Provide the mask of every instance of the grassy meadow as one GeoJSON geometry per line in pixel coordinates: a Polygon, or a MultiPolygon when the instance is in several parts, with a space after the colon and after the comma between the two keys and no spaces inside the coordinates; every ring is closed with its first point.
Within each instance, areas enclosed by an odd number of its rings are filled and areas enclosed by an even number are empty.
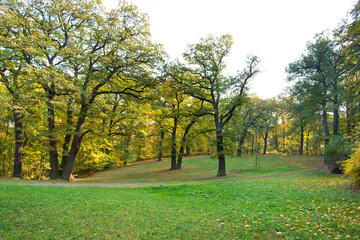
{"type": "MultiPolygon", "coordinates": [[[[16,180],[0,179],[0,197],[0,239],[360,239],[360,193],[354,189],[346,177],[320,172],[305,173],[300,171],[318,168],[319,161],[310,157],[292,157],[270,156],[262,159],[258,168],[253,167],[251,158],[239,160],[228,158],[228,178],[213,178],[204,170],[193,166],[191,162],[203,162],[206,169],[209,162],[217,160],[202,157],[186,160],[182,171],[166,171],[172,175],[179,174],[179,178],[166,176],[155,177],[151,174],[136,179],[136,173],[145,174],[152,170],[163,169],[162,163],[147,162],[118,170],[112,170],[92,175],[75,182],[100,183],[124,183],[133,181],[138,183],[162,180],[158,186],[144,187],[111,187],[65,186],[11,185],[16,180]],[[214,182],[214,180],[240,180],[242,177],[245,181],[214,182]],[[232,169],[242,169],[243,173],[231,173],[232,169]],[[175,181],[177,185],[166,185],[175,181]],[[271,178],[260,178],[266,176],[275,176],[271,178]],[[198,169],[198,175],[192,172],[198,169]],[[273,166],[270,162],[277,162],[273,166]]],[[[212,169],[212,175],[216,174],[216,167],[212,169]]]]}
{"type": "Polygon", "coordinates": [[[224,179],[216,177],[218,166],[218,160],[208,156],[197,156],[184,159],[182,170],[172,171],[169,170],[171,164],[169,159],[159,162],[153,160],[137,163],[128,167],[99,172],[89,175],[85,177],[81,177],[73,182],[80,183],[172,183],[195,182],[227,180],[232,180],[268,176],[276,174],[293,173],[300,171],[323,168],[323,158],[317,156],[313,157],[305,156],[294,156],[290,157],[281,155],[269,155],[261,156],[233,157],[227,157],[226,161],[227,167],[227,175],[224,179]],[[256,157],[258,160],[258,167],[255,167],[256,157]]]}

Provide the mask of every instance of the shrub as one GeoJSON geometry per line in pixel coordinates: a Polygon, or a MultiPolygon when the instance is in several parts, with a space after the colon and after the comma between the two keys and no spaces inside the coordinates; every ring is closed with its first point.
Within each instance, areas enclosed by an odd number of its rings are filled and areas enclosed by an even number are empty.
{"type": "Polygon", "coordinates": [[[342,166],[342,162],[343,162],[349,158],[352,152],[353,143],[346,138],[342,136],[333,136],[330,140],[328,145],[325,150],[325,155],[327,158],[327,164],[330,171],[335,174],[339,174],[343,172],[342,166]]]}
{"type": "Polygon", "coordinates": [[[354,150],[354,152],[351,156],[351,158],[343,163],[344,171],[345,174],[351,176],[355,183],[360,186],[360,142],[358,142],[356,146],[353,150],[354,150]]]}

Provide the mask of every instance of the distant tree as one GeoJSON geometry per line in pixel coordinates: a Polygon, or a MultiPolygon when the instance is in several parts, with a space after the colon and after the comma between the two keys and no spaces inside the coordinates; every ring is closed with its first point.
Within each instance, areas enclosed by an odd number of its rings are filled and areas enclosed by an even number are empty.
{"type": "Polygon", "coordinates": [[[255,96],[254,96],[245,104],[244,104],[242,108],[236,110],[232,121],[227,128],[231,128],[231,135],[236,135],[237,146],[236,155],[240,157],[243,153],[243,145],[250,129],[256,128],[259,121],[265,114],[266,108],[265,104],[265,100],[263,100],[255,96]]]}
{"type": "Polygon", "coordinates": [[[226,124],[230,121],[234,114],[235,109],[243,104],[247,101],[246,92],[249,81],[252,78],[259,72],[258,67],[258,58],[254,56],[249,57],[247,63],[247,67],[237,75],[233,77],[227,77],[222,73],[226,66],[224,59],[229,54],[232,43],[232,37],[229,35],[224,35],[219,37],[209,36],[200,40],[198,44],[191,44],[183,56],[189,65],[183,69],[183,75],[172,76],[183,86],[186,93],[195,98],[203,101],[212,107],[212,114],[214,118],[214,123],[216,131],[216,142],[219,165],[217,176],[225,176],[226,174],[224,144],[224,138],[223,131],[226,124]]]}
{"type": "Polygon", "coordinates": [[[316,112],[320,110],[318,105],[314,104],[311,98],[312,96],[307,94],[307,90],[303,88],[301,84],[295,84],[289,89],[290,98],[284,98],[283,101],[287,109],[286,110],[289,114],[292,121],[291,125],[295,128],[299,129],[300,134],[299,145],[299,152],[298,150],[299,155],[303,155],[304,151],[305,128],[319,116],[316,112]]]}

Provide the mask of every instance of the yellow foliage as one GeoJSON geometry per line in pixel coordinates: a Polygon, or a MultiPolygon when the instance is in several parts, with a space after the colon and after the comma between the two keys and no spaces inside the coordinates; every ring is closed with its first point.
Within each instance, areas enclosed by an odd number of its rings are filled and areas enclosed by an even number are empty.
{"type": "Polygon", "coordinates": [[[352,157],[343,164],[345,172],[345,174],[351,176],[355,182],[356,184],[360,185],[360,142],[358,142],[356,148],[355,146],[354,153],[350,156],[352,157]]]}

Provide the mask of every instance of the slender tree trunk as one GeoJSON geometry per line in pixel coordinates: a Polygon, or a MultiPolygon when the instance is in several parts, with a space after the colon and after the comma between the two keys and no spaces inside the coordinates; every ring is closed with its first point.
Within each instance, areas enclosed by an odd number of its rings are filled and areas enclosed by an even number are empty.
{"type": "Polygon", "coordinates": [[[255,139],[256,135],[254,135],[252,136],[251,151],[251,155],[254,155],[255,143],[255,139]]]}
{"type": "Polygon", "coordinates": [[[286,141],[285,134],[285,127],[283,127],[282,132],[282,141],[283,139],[282,146],[282,152],[285,153],[286,151],[285,146],[286,142],[285,139],[286,141]]]}
{"type": "Polygon", "coordinates": [[[185,148],[182,144],[180,147],[179,154],[177,162],[177,169],[181,169],[182,167],[182,157],[183,159],[184,151],[185,148]]]}
{"type": "Polygon", "coordinates": [[[308,130],[307,133],[306,144],[305,148],[306,152],[307,155],[311,155],[309,153],[309,142],[310,134],[310,130],[308,130]]]}
{"type": "MultiPolygon", "coordinates": [[[[325,149],[328,145],[330,136],[328,124],[327,117],[326,102],[325,98],[323,101],[322,99],[322,109],[323,107],[322,114],[322,119],[324,131],[325,139],[325,149]]],[[[328,164],[328,160],[326,156],[324,154],[324,164],[328,164]]]]}
{"type": "Polygon", "coordinates": [[[337,79],[335,79],[334,82],[333,87],[334,85],[334,97],[333,102],[334,106],[333,115],[333,135],[338,135],[339,117],[339,105],[338,92],[338,88],[337,79]]]}
{"type": "Polygon", "coordinates": [[[177,128],[178,118],[176,117],[174,117],[174,124],[171,139],[171,166],[170,170],[175,170],[177,169],[176,158],[176,136],[177,128]]]}
{"type": "Polygon", "coordinates": [[[54,106],[51,101],[53,101],[55,96],[51,95],[48,100],[48,120],[49,140],[49,147],[50,167],[50,179],[58,179],[59,177],[58,158],[57,147],[57,143],[55,133],[55,125],[54,106]]]}
{"type": "Polygon", "coordinates": [[[23,132],[22,116],[19,111],[14,109],[13,112],[14,119],[15,135],[15,155],[14,160],[13,177],[17,177],[20,178],[22,177],[22,165],[23,145],[24,145],[23,132]]]}
{"type": "Polygon", "coordinates": [[[352,127],[352,117],[350,104],[349,104],[347,99],[346,106],[346,132],[347,134],[351,133],[352,127]]]}
{"type": "Polygon", "coordinates": [[[161,127],[160,132],[159,148],[158,160],[156,161],[162,161],[163,151],[163,144],[165,133],[164,129],[162,128],[161,127]]]}
{"type": "Polygon", "coordinates": [[[304,128],[305,127],[301,126],[300,133],[300,142],[299,151],[299,155],[303,155],[303,151],[304,139],[304,128]]]}
{"type": "Polygon", "coordinates": [[[264,142],[263,155],[266,155],[267,150],[267,146],[268,132],[266,132],[264,138],[264,142]]]}
{"type": "Polygon", "coordinates": [[[279,150],[278,136],[276,132],[274,135],[273,133],[274,142],[276,151],[278,152],[279,150]]]}
{"type": "MultiPolygon", "coordinates": [[[[336,105],[333,112],[333,133],[334,135],[338,135],[339,134],[338,130],[339,122],[339,111],[338,106],[337,108],[338,103],[336,103],[336,105]]],[[[334,96],[334,105],[335,103],[336,102],[337,102],[337,97],[338,96],[334,96]],[[335,100],[336,97],[336,101],[335,100]]]]}
{"type": "Polygon", "coordinates": [[[238,141],[237,156],[241,157],[242,155],[243,149],[243,145],[245,141],[246,137],[247,136],[243,133],[239,139],[238,141]]]}
{"type": "Polygon", "coordinates": [[[179,153],[177,164],[177,169],[181,169],[182,167],[182,159],[184,155],[185,146],[186,144],[186,139],[189,132],[192,126],[194,125],[196,121],[192,120],[187,126],[184,132],[181,143],[179,153]]]}

